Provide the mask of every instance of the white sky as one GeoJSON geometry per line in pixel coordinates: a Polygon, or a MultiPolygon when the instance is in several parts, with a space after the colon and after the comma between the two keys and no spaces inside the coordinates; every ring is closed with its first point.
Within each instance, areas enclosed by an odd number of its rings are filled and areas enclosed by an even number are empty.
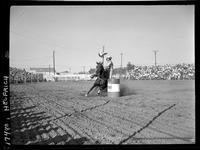
{"type": "Polygon", "coordinates": [[[47,67],[53,63],[53,50],[55,50],[56,60],[56,70],[58,72],[67,70],[71,67],[72,72],[82,71],[84,65],[86,71],[95,67],[95,62],[100,60],[98,54],[102,49],[105,44],[105,51],[109,53],[113,58],[114,67],[120,67],[120,53],[123,52],[123,66],[125,66],[129,61],[137,65],[154,65],[154,55],[153,50],[160,50],[157,54],[157,64],[194,63],[194,5],[158,5],[152,6],[150,5],[108,6],[99,5],[101,6],[12,6],[10,12],[10,66],[25,68],[32,67],[47,67]]]}

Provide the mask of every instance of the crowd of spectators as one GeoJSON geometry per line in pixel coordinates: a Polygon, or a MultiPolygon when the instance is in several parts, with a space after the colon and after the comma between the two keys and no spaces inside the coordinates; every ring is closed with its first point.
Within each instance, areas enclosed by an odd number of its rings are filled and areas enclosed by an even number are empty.
{"type": "Polygon", "coordinates": [[[20,83],[35,82],[40,82],[44,81],[43,76],[42,74],[31,73],[26,71],[25,69],[21,69],[13,67],[10,67],[9,70],[9,79],[10,83],[20,83]]]}
{"type": "Polygon", "coordinates": [[[166,65],[148,66],[134,66],[134,68],[130,70],[127,70],[126,74],[123,75],[123,77],[127,79],[142,80],[194,80],[195,78],[195,68],[194,64],[180,64],[172,65],[166,64],[166,65]]]}
{"type": "MultiPolygon", "coordinates": [[[[116,77],[120,75],[122,77],[126,79],[141,80],[195,80],[195,65],[193,64],[187,64],[183,63],[185,64],[178,64],[172,65],[168,64],[164,65],[160,65],[154,66],[155,65],[149,66],[138,66],[134,65],[127,67],[123,68],[120,74],[120,69],[115,70],[113,76],[116,77]]],[[[36,82],[40,82],[45,81],[45,80],[42,74],[37,74],[28,72],[24,69],[20,69],[12,67],[10,67],[10,74],[9,72],[10,79],[10,83],[17,83],[36,82]]]]}

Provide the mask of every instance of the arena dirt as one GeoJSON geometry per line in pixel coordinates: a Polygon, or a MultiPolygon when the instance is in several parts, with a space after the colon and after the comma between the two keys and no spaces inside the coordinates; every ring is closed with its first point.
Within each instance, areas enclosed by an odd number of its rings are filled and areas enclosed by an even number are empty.
{"type": "Polygon", "coordinates": [[[188,144],[195,143],[195,96],[194,81],[121,81],[120,87],[121,93],[121,97],[115,98],[108,98],[104,92],[102,96],[97,96],[95,90],[87,98],[84,95],[94,82],[90,81],[67,81],[65,82],[52,82],[29,84],[10,85],[11,120],[12,136],[12,144],[16,145],[21,144],[25,145],[38,144],[46,145],[85,144],[188,144]]]}

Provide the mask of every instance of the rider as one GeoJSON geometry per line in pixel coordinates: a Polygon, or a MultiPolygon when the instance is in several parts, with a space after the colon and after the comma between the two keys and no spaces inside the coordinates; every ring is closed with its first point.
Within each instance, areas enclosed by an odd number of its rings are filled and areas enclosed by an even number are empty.
{"type": "MultiPolygon", "coordinates": [[[[106,58],[106,61],[104,65],[104,68],[108,75],[108,79],[111,79],[112,78],[113,70],[113,66],[112,57],[111,56],[107,56],[106,58]]],[[[104,58],[105,56],[106,55],[107,55],[107,52],[102,52],[98,53],[99,57],[104,58]]]]}
{"type": "Polygon", "coordinates": [[[105,61],[104,68],[106,72],[107,70],[108,74],[109,79],[113,78],[112,77],[113,71],[113,66],[112,57],[111,56],[107,56],[106,59],[106,63],[105,61]]]}

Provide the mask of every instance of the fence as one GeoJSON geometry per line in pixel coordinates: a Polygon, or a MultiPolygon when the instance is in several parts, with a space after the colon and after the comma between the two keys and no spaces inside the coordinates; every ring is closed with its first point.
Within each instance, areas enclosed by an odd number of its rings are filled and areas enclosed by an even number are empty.
{"type": "Polygon", "coordinates": [[[56,75],[56,81],[62,81],[73,80],[77,80],[75,81],[80,80],[95,80],[90,78],[91,74],[67,74],[65,75],[56,75]]]}
{"type": "Polygon", "coordinates": [[[10,78],[10,82],[11,84],[22,83],[42,82],[51,81],[59,81],[76,80],[96,80],[90,78],[91,74],[71,74],[59,75],[55,75],[47,73],[40,73],[28,72],[24,69],[21,69],[10,67],[10,72],[9,74],[10,78]]]}

